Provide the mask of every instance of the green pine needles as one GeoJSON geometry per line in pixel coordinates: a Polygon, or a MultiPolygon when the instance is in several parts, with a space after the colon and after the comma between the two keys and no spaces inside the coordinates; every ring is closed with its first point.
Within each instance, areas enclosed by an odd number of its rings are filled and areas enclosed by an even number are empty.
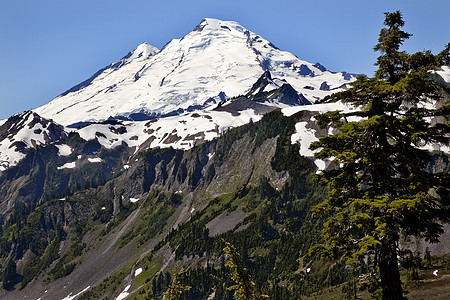
{"type": "Polygon", "coordinates": [[[180,299],[180,298],[184,291],[188,291],[192,288],[189,286],[183,286],[180,281],[179,278],[179,273],[176,268],[175,268],[173,272],[173,278],[172,282],[164,294],[165,295],[165,299],[170,300],[175,300],[180,299]]]}
{"type": "Polygon", "coordinates": [[[235,294],[234,295],[236,299],[241,300],[251,300],[268,298],[268,295],[261,295],[256,293],[255,288],[255,283],[252,281],[250,276],[247,272],[240,255],[232,244],[224,241],[227,246],[223,249],[228,256],[228,260],[225,265],[233,269],[232,275],[232,279],[236,284],[228,288],[230,290],[234,290],[235,294]]]}
{"type": "Polygon", "coordinates": [[[424,238],[432,242],[437,242],[442,231],[442,222],[449,221],[449,172],[431,172],[428,167],[434,155],[425,146],[433,144],[440,145],[449,145],[449,114],[448,91],[432,80],[432,70],[449,62],[449,45],[437,56],[428,51],[418,52],[411,55],[399,50],[404,41],[412,35],[401,30],[404,24],[401,13],[397,11],[392,13],[386,13],[385,26],[380,32],[378,43],[373,49],[381,53],[376,63],[378,67],[374,78],[359,76],[351,88],[346,91],[333,95],[332,99],[362,107],[358,115],[360,122],[348,122],[350,114],[331,112],[317,116],[319,126],[338,128],[338,134],[322,137],[319,141],[312,144],[311,149],[317,149],[316,158],[333,160],[335,166],[317,175],[318,180],[329,186],[329,198],[314,208],[314,213],[325,213],[330,216],[324,225],[323,236],[325,243],[310,248],[310,254],[331,256],[344,259],[351,265],[369,261],[374,262],[371,266],[380,283],[382,299],[404,299],[399,272],[400,257],[399,239],[404,236],[412,235],[424,238]]]}

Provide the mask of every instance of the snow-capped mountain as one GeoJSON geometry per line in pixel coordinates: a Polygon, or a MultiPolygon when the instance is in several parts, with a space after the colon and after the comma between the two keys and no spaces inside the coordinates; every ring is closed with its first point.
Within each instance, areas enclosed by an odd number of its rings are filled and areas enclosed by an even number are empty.
{"type": "Polygon", "coordinates": [[[0,172],[5,170],[15,165],[26,156],[27,151],[50,143],[58,141],[67,136],[68,133],[64,130],[64,127],[49,120],[42,118],[38,114],[28,111],[13,116],[0,125],[0,172]]]}
{"type": "Polygon", "coordinates": [[[95,140],[108,150],[124,144],[136,153],[140,149],[160,147],[187,150],[197,144],[217,137],[228,128],[240,126],[252,121],[257,121],[266,113],[274,109],[310,104],[345,87],[355,77],[346,73],[332,73],[319,64],[313,64],[300,60],[293,54],[280,50],[269,42],[235,22],[212,19],[204,19],[194,30],[182,38],[171,40],[161,51],[145,42],[118,61],[100,70],[85,81],[73,87],[42,107],[12,117],[0,124],[0,172],[18,164],[31,149],[52,143],[61,144],[61,140],[74,130],[86,141],[95,140]],[[49,128],[58,128],[58,137],[53,132],[49,128]]]}
{"type": "MultiPolygon", "coordinates": [[[[201,108],[228,98],[248,93],[256,81],[265,71],[269,71],[279,82],[289,84],[301,97],[304,101],[313,103],[331,93],[339,90],[354,79],[354,75],[346,73],[332,73],[319,64],[314,64],[301,60],[291,53],[282,51],[266,40],[235,22],[212,19],[204,19],[193,31],[180,39],[173,39],[160,50],[145,43],[140,45],[121,60],[102,69],[87,80],[75,86],[41,107],[34,110],[44,118],[50,118],[63,125],[79,124],[104,120],[111,118],[140,120],[158,116],[174,115],[201,108]]],[[[273,88],[281,88],[274,83],[273,88]]]]}
{"type": "MultiPolygon", "coordinates": [[[[251,121],[259,121],[264,114],[275,109],[275,107],[252,101],[244,97],[229,100],[218,106],[179,115],[143,121],[127,121],[115,120],[93,123],[87,125],[80,128],[68,128],[41,117],[37,113],[29,111],[10,117],[0,128],[0,173],[18,164],[26,155],[32,149],[54,143],[63,155],[70,152],[69,148],[65,147],[63,139],[72,132],[77,133],[84,141],[96,141],[106,149],[113,149],[123,144],[132,149],[133,153],[150,148],[167,148],[171,147],[175,149],[187,150],[198,144],[215,138],[229,128],[241,126],[251,121]]],[[[71,162],[74,168],[75,163],[71,162]]]]}

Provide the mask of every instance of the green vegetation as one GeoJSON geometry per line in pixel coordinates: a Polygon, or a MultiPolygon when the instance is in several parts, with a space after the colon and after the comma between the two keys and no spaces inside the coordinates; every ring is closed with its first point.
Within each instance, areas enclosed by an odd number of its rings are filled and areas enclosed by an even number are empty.
{"type": "Polygon", "coordinates": [[[60,243],[65,234],[62,228],[58,228],[58,229],[53,240],[47,248],[41,257],[36,257],[30,261],[24,266],[23,273],[23,279],[21,283],[21,288],[24,288],[34,277],[38,275],[44,270],[48,268],[53,261],[59,257],[59,249],[60,243]]]}
{"type": "Polygon", "coordinates": [[[142,246],[157,235],[161,233],[167,223],[168,218],[173,214],[177,207],[181,202],[181,196],[177,194],[172,194],[168,197],[163,193],[159,191],[153,191],[146,199],[141,208],[139,225],[131,230],[122,237],[119,244],[119,248],[123,247],[136,237],[139,237],[137,241],[137,246],[142,246]]]}
{"type": "Polygon", "coordinates": [[[429,71],[449,60],[449,47],[435,57],[429,50],[410,55],[398,49],[410,35],[400,29],[404,25],[401,12],[387,13],[384,23],[387,27],[382,29],[375,50],[381,53],[376,64],[379,68],[373,79],[361,75],[349,90],[336,94],[331,98],[365,108],[358,115],[363,119],[358,122],[347,121],[349,115],[331,111],[317,117],[321,127],[331,126],[339,130],[338,134],[323,137],[312,145],[312,149],[321,149],[315,157],[323,159],[334,158],[335,168],[322,172],[318,177],[319,181],[329,187],[329,198],[314,208],[314,212],[328,214],[322,235],[326,242],[313,247],[310,252],[342,259],[349,265],[358,265],[369,258],[369,267],[375,273],[373,295],[379,294],[377,287],[381,288],[382,299],[403,299],[398,257],[403,265],[409,251],[400,251],[398,246],[400,237],[410,235],[421,236],[430,241],[437,242],[442,231],[442,223],[449,220],[448,199],[450,183],[448,173],[428,172],[426,168],[433,156],[421,147],[428,143],[449,144],[449,123],[430,123],[430,118],[449,116],[450,103],[434,109],[427,109],[426,103],[440,99],[442,89],[430,79],[429,71]]]}
{"type": "Polygon", "coordinates": [[[82,239],[87,230],[83,230],[83,228],[78,222],[73,232],[69,248],[62,257],[50,271],[44,282],[48,283],[52,281],[66,276],[72,272],[75,268],[77,264],[74,260],[81,256],[86,245],[83,243],[82,239]]]}
{"type": "MultiPolygon", "coordinates": [[[[233,299],[233,293],[227,289],[233,285],[224,260],[222,238],[233,243],[242,256],[242,260],[258,288],[257,293],[266,294],[272,299],[297,299],[303,295],[308,295],[329,286],[340,284],[355,275],[346,269],[345,265],[311,261],[306,252],[316,241],[321,229],[321,219],[313,218],[309,211],[312,206],[322,201],[326,192],[325,188],[312,181],[308,174],[312,171],[310,161],[300,157],[297,146],[291,144],[288,138],[294,130],[295,121],[289,121],[277,111],[266,116],[272,124],[284,124],[285,126],[278,137],[276,156],[271,163],[281,170],[287,170],[293,174],[282,189],[276,191],[267,178],[261,177],[257,185],[247,185],[239,187],[233,192],[212,199],[204,209],[196,212],[188,221],[169,233],[153,250],[153,257],[147,264],[153,264],[159,250],[171,251],[163,245],[168,245],[175,253],[175,257],[178,262],[198,256],[204,262],[203,267],[194,265],[180,275],[180,283],[193,287],[183,299],[198,299],[214,293],[216,299],[233,299]],[[224,216],[238,209],[246,212],[247,216],[235,226],[234,230],[212,237],[205,225],[219,216],[224,216]],[[306,273],[306,264],[314,270],[306,273]]],[[[156,300],[167,289],[167,285],[162,285],[163,274],[154,277],[149,288],[156,300]]],[[[236,130],[232,130],[227,134],[238,134],[242,137],[246,136],[245,129],[255,133],[253,123],[236,130]]]]}
{"type": "Polygon", "coordinates": [[[189,286],[184,286],[180,283],[178,270],[177,272],[176,267],[173,272],[173,278],[171,283],[167,290],[164,294],[165,295],[167,300],[175,300],[180,299],[181,296],[184,291],[189,291],[191,287],[189,286]]]}
{"type": "Polygon", "coordinates": [[[234,295],[236,299],[243,300],[251,300],[263,298],[268,298],[268,295],[260,295],[256,293],[254,288],[255,284],[251,279],[243,263],[240,255],[232,244],[225,242],[225,246],[224,251],[228,256],[228,260],[225,265],[233,269],[231,278],[235,283],[235,285],[229,287],[228,289],[234,291],[234,295]]]}
{"type": "MultiPolygon", "coordinates": [[[[2,250],[0,254],[0,266],[6,265],[1,274],[0,279],[4,284],[4,289],[12,289],[14,285],[19,283],[22,290],[27,284],[40,275],[44,274],[44,283],[48,283],[71,273],[78,264],[86,246],[83,240],[85,234],[101,223],[102,217],[90,219],[90,214],[95,215],[100,210],[105,214],[109,201],[104,199],[97,191],[92,190],[81,195],[78,193],[67,197],[63,200],[51,200],[39,205],[35,202],[28,204],[18,204],[15,208],[9,219],[0,231],[0,246],[2,250]],[[12,257],[23,260],[23,267],[19,274],[13,272],[15,263],[12,257]],[[70,244],[64,252],[60,253],[62,243],[70,244]],[[84,211],[90,211],[89,214],[76,213],[80,206],[84,211]],[[98,205],[105,205],[105,209],[101,210],[98,205]],[[55,262],[54,266],[50,267],[55,262]]],[[[105,221],[111,217],[102,219],[105,221]]]]}
{"type": "Polygon", "coordinates": [[[448,143],[448,123],[431,125],[425,121],[432,117],[448,117],[449,104],[430,110],[416,104],[426,98],[438,100],[441,91],[429,76],[429,70],[448,61],[448,48],[436,57],[427,51],[410,55],[399,51],[399,46],[410,35],[400,30],[403,24],[400,13],[386,14],[386,28],[382,30],[376,50],[381,51],[376,78],[359,77],[352,88],[330,98],[365,106],[362,111],[351,115],[332,112],[317,117],[320,125],[340,129],[338,134],[323,138],[313,146],[320,149],[318,158],[334,157],[335,163],[314,180],[316,168],[312,160],[299,155],[299,146],[290,142],[297,122],[311,119],[312,113],[303,111],[286,118],[279,110],[268,113],[260,121],[229,130],[216,139],[184,152],[171,149],[150,149],[133,156],[124,145],[111,150],[103,149],[97,141],[84,141],[73,135],[68,138],[74,151],[73,156],[96,153],[104,164],[88,164],[78,170],[58,170],[57,166],[67,159],[59,157],[54,146],[35,150],[17,171],[21,177],[29,166],[41,177],[21,192],[40,189],[30,203],[19,202],[6,219],[0,219],[0,278],[4,289],[22,288],[39,276],[47,285],[68,275],[94,257],[84,254],[91,250],[114,255],[114,263],[99,263],[99,269],[107,265],[110,276],[81,295],[78,299],[113,299],[131,283],[129,299],[254,299],[265,295],[274,300],[305,299],[357,299],[386,295],[390,289],[395,300],[403,297],[402,291],[409,291],[410,295],[433,285],[448,283],[448,277],[432,275],[435,269],[446,275],[450,273],[448,256],[435,258],[426,250],[423,259],[406,249],[399,251],[398,242],[410,234],[436,241],[441,230],[441,222],[448,219],[448,157],[440,152],[433,156],[417,148],[430,141],[448,143]],[[244,155],[258,161],[264,154],[268,158],[253,168],[239,169],[244,155]],[[447,174],[424,171],[436,168],[428,163],[432,159],[442,161],[447,174]],[[348,122],[348,117],[362,117],[362,122],[348,122]],[[130,168],[124,172],[120,164],[130,161],[130,168]],[[133,203],[126,198],[140,196],[140,201],[133,203]],[[224,174],[232,174],[227,179],[220,178],[224,174]],[[136,275],[137,268],[142,268],[142,273],[136,275]],[[182,267],[185,271],[179,273],[175,270],[182,267]]]}
{"type": "Polygon", "coordinates": [[[123,279],[130,273],[132,264],[136,261],[130,261],[127,265],[113,275],[108,277],[101,283],[97,286],[91,289],[84,293],[78,298],[79,300],[102,299],[111,299],[113,294],[120,289],[123,285],[123,279]]]}

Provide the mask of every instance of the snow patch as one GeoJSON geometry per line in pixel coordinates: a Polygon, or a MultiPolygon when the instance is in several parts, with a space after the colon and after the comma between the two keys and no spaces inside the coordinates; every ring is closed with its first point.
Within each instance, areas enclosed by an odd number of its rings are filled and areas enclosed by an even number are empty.
{"type": "Polygon", "coordinates": [[[134,275],[135,277],[142,273],[143,269],[142,268],[138,268],[137,270],[136,268],[134,275]]]}
{"type": "Polygon", "coordinates": [[[435,72],[438,74],[443,78],[445,82],[450,83],[450,66],[441,66],[441,69],[435,72]]]}
{"type": "Polygon", "coordinates": [[[130,202],[135,203],[139,201],[139,198],[130,198],[130,202]]]}
{"type": "Polygon", "coordinates": [[[59,167],[57,167],[58,170],[65,169],[71,169],[75,168],[76,164],[76,162],[69,162],[59,167]]]}
{"type": "Polygon", "coordinates": [[[316,131],[315,130],[311,128],[307,128],[307,126],[308,122],[300,122],[295,124],[295,132],[291,137],[291,143],[293,144],[298,143],[300,146],[300,153],[302,156],[306,156],[310,157],[314,156],[314,152],[312,150],[308,149],[312,142],[318,140],[316,136],[315,135],[316,131]]]}
{"type": "Polygon", "coordinates": [[[126,287],[122,293],[120,293],[116,299],[117,300],[121,300],[126,298],[129,294],[128,290],[130,289],[131,285],[130,285],[126,286],[126,287]]]}
{"type": "Polygon", "coordinates": [[[58,149],[58,155],[61,156],[70,156],[68,155],[72,154],[73,150],[70,146],[64,144],[62,145],[56,145],[56,146],[58,149]]]}
{"type": "MultiPolygon", "coordinates": [[[[308,123],[316,123],[314,116],[308,121],[303,121],[295,124],[295,132],[291,137],[291,144],[299,143],[300,151],[300,155],[308,157],[313,157],[316,152],[320,151],[320,148],[313,151],[309,149],[310,145],[314,142],[319,140],[316,130],[308,127],[308,123]]],[[[341,102],[334,102],[336,103],[312,104],[314,105],[299,106],[282,109],[282,113],[286,116],[291,116],[301,111],[309,111],[319,113],[324,113],[330,111],[340,111],[343,113],[355,112],[361,109],[350,104],[345,104],[341,102]]],[[[318,169],[317,173],[319,173],[326,168],[327,162],[332,160],[327,160],[315,159],[314,162],[318,169]]],[[[350,122],[363,120],[362,118],[357,116],[351,116],[346,118],[350,122]]],[[[327,133],[330,135],[333,134],[333,128],[329,128],[327,133]]]]}
{"type": "Polygon", "coordinates": [[[62,299],[63,300],[72,300],[79,296],[88,290],[89,290],[90,286],[87,287],[80,292],[72,296],[72,293],[69,294],[69,295],[62,299]]]}
{"type": "Polygon", "coordinates": [[[316,172],[316,174],[319,174],[323,169],[324,171],[326,167],[326,163],[325,161],[320,159],[316,159],[314,162],[318,169],[316,172]]]}
{"type": "Polygon", "coordinates": [[[88,158],[88,161],[92,163],[98,163],[102,162],[102,159],[98,157],[94,158],[88,158]]]}
{"type": "Polygon", "coordinates": [[[359,111],[361,109],[358,107],[356,107],[350,104],[345,104],[341,102],[334,102],[332,103],[326,103],[309,105],[299,106],[288,107],[281,110],[283,114],[288,117],[292,116],[300,111],[309,111],[321,113],[338,110],[344,113],[359,111]]]}
{"type": "Polygon", "coordinates": [[[16,121],[10,125],[9,133],[14,133],[14,135],[9,134],[8,136],[4,136],[2,140],[0,140],[0,171],[3,171],[11,167],[15,166],[25,157],[25,153],[21,153],[23,148],[24,150],[38,147],[49,143],[49,138],[51,135],[47,126],[42,124],[43,120],[37,115],[30,111],[29,111],[16,115],[16,121]]]}

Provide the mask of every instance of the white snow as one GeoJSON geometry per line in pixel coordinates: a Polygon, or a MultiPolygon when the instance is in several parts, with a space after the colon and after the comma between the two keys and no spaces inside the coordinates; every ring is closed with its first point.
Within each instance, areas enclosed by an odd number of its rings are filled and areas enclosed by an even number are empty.
{"type": "Polygon", "coordinates": [[[440,75],[443,78],[445,82],[450,83],[450,66],[442,66],[440,70],[436,71],[436,73],[440,75]]]}
{"type": "MultiPolygon", "coordinates": [[[[298,143],[300,150],[300,155],[308,157],[314,157],[314,154],[321,149],[313,151],[309,149],[312,142],[319,140],[315,129],[308,127],[308,121],[303,121],[295,124],[295,132],[291,137],[291,144],[298,143]]],[[[334,102],[336,103],[315,104],[311,105],[290,107],[282,109],[282,113],[286,116],[291,116],[301,111],[305,111],[305,110],[313,112],[322,113],[329,111],[333,111],[337,110],[346,113],[358,111],[362,108],[358,107],[355,107],[349,104],[344,104],[340,102],[334,102]]],[[[426,144],[420,148],[422,149],[432,151],[441,151],[445,153],[450,153],[450,147],[445,145],[433,144],[426,144]]],[[[318,168],[317,174],[318,173],[326,168],[328,161],[334,160],[331,158],[326,161],[316,158],[314,162],[318,168]]],[[[353,122],[361,121],[363,118],[357,116],[349,116],[346,121],[353,122]]],[[[328,128],[328,134],[333,134],[333,128],[328,128]]],[[[315,119],[313,116],[310,121],[315,123],[315,119]]]]}
{"type": "MultiPolygon", "coordinates": [[[[104,69],[87,85],[81,89],[59,96],[35,111],[66,126],[81,121],[98,121],[117,116],[127,116],[134,113],[164,114],[198,105],[202,107],[208,99],[209,106],[202,110],[147,121],[125,122],[116,125],[95,123],[80,129],[65,128],[65,132],[76,131],[85,140],[97,139],[104,148],[112,149],[125,143],[136,153],[145,148],[170,148],[186,150],[205,140],[212,140],[228,129],[246,124],[251,120],[256,122],[263,118],[251,109],[239,112],[239,117],[226,112],[213,110],[220,100],[219,93],[225,93],[227,98],[246,93],[266,69],[270,70],[273,80],[264,90],[269,91],[287,82],[312,102],[343,89],[343,85],[351,82],[354,78],[342,73],[331,73],[318,66],[299,59],[291,53],[277,49],[265,39],[247,30],[236,22],[213,19],[204,19],[197,29],[180,39],[173,39],[161,51],[143,42],[128,56],[104,69]],[[325,81],[330,90],[319,90],[325,81]]],[[[20,114],[23,118],[17,126],[16,135],[0,140],[0,172],[15,165],[26,156],[11,145],[17,142],[24,142],[25,149],[39,146],[48,143],[47,129],[40,122],[33,122],[36,117],[31,111],[20,114]]],[[[310,144],[317,139],[315,129],[309,127],[306,121],[295,124],[296,131],[291,138],[291,143],[299,143],[301,155],[312,157],[315,153],[309,149],[310,144]]],[[[320,113],[333,110],[348,112],[359,109],[340,103],[332,103],[290,107],[274,102],[269,105],[281,108],[284,115],[291,116],[303,109],[320,113]]],[[[74,150],[67,145],[57,145],[59,156],[69,156],[74,150]]],[[[449,83],[450,79],[450,67],[444,65],[437,73],[449,83]]],[[[58,170],[76,168],[76,161],[59,166],[58,170]]],[[[326,162],[315,159],[315,163],[320,169],[326,166],[326,162]]],[[[92,163],[102,162],[100,158],[92,157],[87,160],[92,163]]],[[[450,147],[441,147],[440,150],[450,153],[450,147]]],[[[425,149],[432,150],[434,146],[426,145],[425,149]]],[[[0,126],[7,121],[0,119],[0,126]]],[[[359,119],[351,116],[350,121],[359,119]]],[[[129,164],[122,166],[126,171],[129,164]]],[[[214,153],[207,156],[210,160],[214,153]]],[[[333,133],[330,127],[328,134],[333,133]]]]}
{"type": "Polygon", "coordinates": [[[293,144],[298,143],[300,146],[300,154],[303,156],[310,156],[308,157],[314,156],[314,152],[313,151],[309,149],[309,146],[312,142],[317,140],[316,136],[315,135],[315,130],[310,128],[307,128],[307,122],[300,122],[295,124],[295,128],[296,132],[291,136],[291,143],[293,144]]]}
{"type": "Polygon", "coordinates": [[[137,270],[136,268],[134,275],[135,277],[142,273],[143,269],[142,268],[138,268],[137,270]]]}
{"type": "Polygon", "coordinates": [[[130,289],[131,285],[127,285],[123,292],[119,294],[117,298],[116,299],[116,300],[120,300],[124,299],[129,295],[128,290],[130,289]]]}
{"type": "Polygon", "coordinates": [[[181,39],[173,39],[160,51],[146,44],[142,44],[135,49],[131,56],[107,67],[86,86],[79,90],[59,96],[35,111],[44,117],[53,118],[56,122],[67,125],[82,121],[92,121],[105,120],[111,116],[126,115],[142,112],[164,114],[196,105],[203,105],[208,99],[216,97],[222,92],[231,97],[246,93],[267,68],[271,70],[272,76],[281,80],[285,80],[308,99],[313,102],[341,89],[339,87],[353,80],[346,80],[343,73],[334,73],[327,71],[322,71],[311,63],[301,60],[291,53],[277,49],[268,41],[254,33],[247,30],[236,22],[206,19],[198,26],[203,29],[192,31],[181,39]],[[320,90],[320,86],[325,80],[332,90],[320,90]],[[303,89],[306,85],[315,89],[303,89]]]}
{"type": "Polygon", "coordinates": [[[438,270],[434,270],[433,273],[434,276],[438,276],[438,270]]]}
{"type": "Polygon", "coordinates": [[[98,157],[94,158],[88,158],[88,161],[92,163],[98,163],[102,162],[102,159],[98,157]]]}
{"type": "Polygon", "coordinates": [[[69,156],[72,152],[73,151],[71,147],[67,145],[63,144],[64,145],[56,145],[56,146],[58,149],[58,155],[61,156],[69,156]]]}
{"type": "Polygon", "coordinates": [[[72,300],[79,296],[88,290],[89,290],[90,286],[87,287],[80,292],[72,296],[72,293],[69,294],[69,295],[62,299],[63,300],[72,300]]]}
{"type": "Polygon", "coordinates": [[[433,144],[427,143],[429,144],[424,145],[418,148],[429,151],[439,151],[443,152],[447,154],[450,154],[450,146],[439,144],[433,144]]]}
{"type": "Polygon", "coordinates": [[[275,83],[271,83],[269,84],[265,87],[263,91],[265,92],[269,92],[275,89],[277,89],[280,87],[274,84],[275,83]]]}
{"type": "Polygon", "coordinates": [[[49,135],[48,128],[41,124],[42,119],[31,111],[27,111],[16,115],[17,121],[11,124],[9,130],[14,133],[14,135],[10,134],[0,141],[0,172],[18,164],[26,155],[18,150],[18,145],[21,145],[25,149],[35,148],[47,144],[49,135]]]}
{"type": "Polygon", "coordinates": [[[126,165],[123,166],[124,169],[127,170],[131,167],[130,166],[126,164],[126,165]]]}
{"type": "Polygon", "coordinates": [[[130,202],[135,203],[139,201],[139,198],[130,198],[130,202]]]}
{"type": "Polygon", "coordinates": [[[301,106],[295,106],[282,109],[282,113],[286,116],[288,117],[293,115],[298,112],[303,110],[312,111],[320,113],[324,113],[325,112],[338,110],[344,113],[346,113],[360,110],[360,108],[356,107],[353,106],[349,104],[345,104],[341,102],[332,102],[334,103],[329,103],[317,104],[301,106]]]}
{"type": "MultiPolygon", "coordinates": [[[[101,145],[108,149],[112,149],[125,143],[130,147],[136,147],[136,151],[147,140],[150,148],[167,148],[172,147],[176,149],[186,150],[192,148],[198,141],[211,140],[217,137],[222,133],[229,128],[240,126],[248,123],[250,119],[256,122],[262,118],[262,115],[257,115],[251,108],[240,112],[240,116],[234,116],[230,113],[225,111],[220,111],[204,110],[193,113],[187,113],[179,116],[175,116],[157,119],[150,121],[144,121],[126,122],[122,125],[117,125],[93,124],[82,128],[77,131],[83,139],[88,140],[97,139],[101,145]],[[117,128],[123,127],[127,130],[122,135],[111,129],[111,127],[117,128]]],[[[124,165],[124,169],[129,168],[129,165],[124,165]]],[[[213,154],[208,154],[212,157],[213,154]]]]}
{"type": "Polygon", "coordinates": [[[76,162],[69,162],[59,167],[57,167],[58,170],[65,169],[70,169],[75,168],[76,164],[76,162]]]}
{"type": "Polygon", "coordinates": [[[9,148],[10,144],[9,143],[5,145],[5,143],[1,143],[3,144],[0,144],[0,152],[1,156],[0,161],[0,171],[3,171],[13,166],[17,165],[19,161],[23,159],[25,156],[24,154],[17,151],[16,151],[14,147],[9,148]]]}
{"type": "Polygon", "coordinates": [[[316,172],[316,174],[320,173],[321,170],[325,170],[326,166],[326,162],[325,161],[320,159],[316,159],[314,162],[318,169],[316,172]]]}
{"type": "MultiPolygon", "coordinates": [[[[300,148],[300,155],[308,157],[314,157],[314,154],[321,149],[313,151],[309,149],[310,146],[313,142],[318,140],[317,134],[315,129],[310,127],[309,126],[307,121],[303,121],[295,124],[295,133],[291,137],[291,143],[293,144],[297,143],[300,148]]],[[[338,110],[344,113],[358,111],[360,108],[338,102],[333,103],[317,104],[302,106],[290,107],[282,109],[282,113],[286,116],[291,116],[301,111],[306,111],[304,110],[320,113],[325,113],[323,112],[338,110]]],[[[315,159],[314,162],[318,169],[317,173],[326,168],[327,162],[320,159],[315,159]]],[[[355,117],[350,117],[348,121],[356,121],[361,120],[361,118],[355,117]]],[[[333,128],[328,128],[328,134],[332,134],[333,128]]],[[[314,123],[316,118],[312,117],[309,121],[314,123]]]]}
{"type": "MultiPolygon", "coordinates": [[[[123,125],[94,124],[78,129],[73,129],[85,140],[97,139],[104,148],[112,149],[125,143],[130,147],[135,147],[136,153],[147,140],[146,146],[150,148],[167,148],[172,147],[176,149],[187,150],[205,140],[211,140],[217,137],[229,128],[236,127],[246,124],[252,119],[255,123],[261,119],[263,115],[258,115],[251,109],[240,111],[237,117],[226,111],[215,111],[211,107],[203,110],[176,116],[157,119],[149,121],[123,122],[123,125]]],[[[7,148],[5,152],[4,149],[10,145],[3,142],[0,145],[1,158],[0,165],[0,171],[8,168],[14,162],[18,163],[25,155],[7,148]]],[[[307,131],[307,135],[303,134],[306,129],[304,124],[296,124],[297,132],[292,138],[292,142],[302,141],[302,155],[313,155],[308,149],[309,144],[313,140],[314,130],[307,131]]],[[[288,116],[305,109],[323,111],[334,109],[350,110],[343,104],[319,104],[286,108],[281,111],[288,116]]],[[[68,145],[57,145],[60,155],[69,155],[73,151],[68,145]]],[[[76,168],[76,162],[71,162],[57,168],[59,169],[76,168]]],[[[87,160],[92,163],[102,162],[99,157],[91,157],[87,160]]],[[[208,153],[209,160],[215,153],[208,153]]],[[[130,165],[126,164],[123,169],[128,169],[130,165]]],[[[78,155],[77,160],[81,159],[83,155],[78,155]]]]}

